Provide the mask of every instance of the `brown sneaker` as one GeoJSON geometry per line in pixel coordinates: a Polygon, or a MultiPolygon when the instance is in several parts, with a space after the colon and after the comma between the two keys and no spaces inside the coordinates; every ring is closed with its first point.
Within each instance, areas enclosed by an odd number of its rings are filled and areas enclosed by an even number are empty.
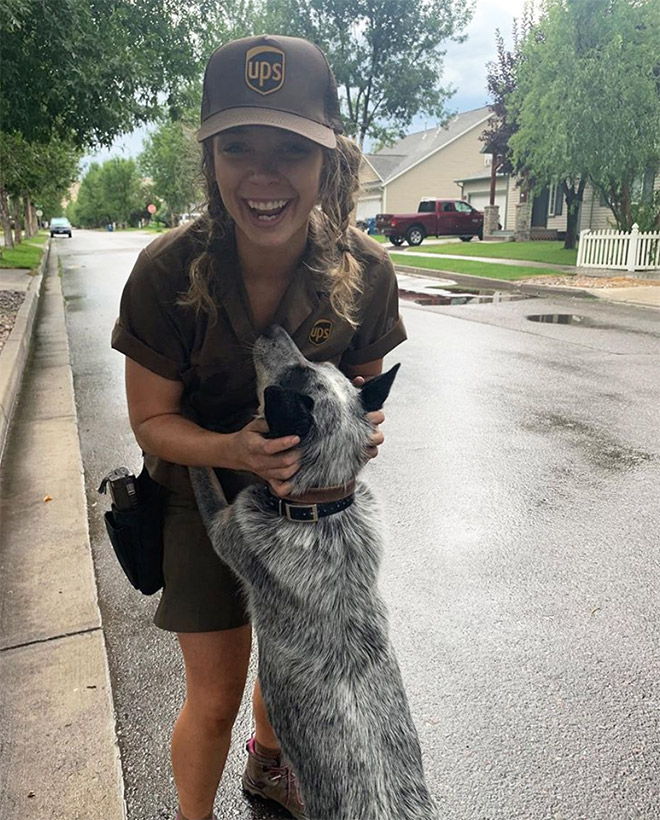
{"type": "Polygon", "coordinates": [[[286,809],[297,820],[308,820],[300,794],[296,774],[288,763],[278,758],[265,757],[256,752],[254,737],[247,741],[248,761],[242,779],[242,785],[245,792],[275,802],[286,809]]]}

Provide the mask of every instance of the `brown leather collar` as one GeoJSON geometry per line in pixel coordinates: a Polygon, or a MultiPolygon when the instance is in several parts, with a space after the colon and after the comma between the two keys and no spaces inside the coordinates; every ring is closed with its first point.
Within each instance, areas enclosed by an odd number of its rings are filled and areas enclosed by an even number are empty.
{"type": "Polygon", "coordinates": [[[281,498],[273,494],[269,487],[265,499],[267,505],[280,516],[285,517],[290,521],[313,523],[324,517],[338,513],[351,506],[354,500],[355,481],[351,480],[348,484],[334,487],[312,488],[303,494],[286,498],[281,498]]]}
{"type": "Polygon", "coordinates": [[[351,480],[347,484],[318,488],[312,488],[300,495],[290,496],[282,499],[290,503],[307,504],[314,504],[338,501],[350,496],[354,492],[355,486],[355,480],[351,480]]]}

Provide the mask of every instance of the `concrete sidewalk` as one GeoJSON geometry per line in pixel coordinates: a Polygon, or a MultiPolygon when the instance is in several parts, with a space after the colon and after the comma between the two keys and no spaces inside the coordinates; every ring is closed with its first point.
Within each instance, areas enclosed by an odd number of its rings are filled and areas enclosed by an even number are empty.
{"type": "Polygon", "coordinates": [[[63,302],[55,252],[51,253],[43,283],[35,283],[33,306],[24,303],[0,360],[0,380],[13,386],[4,391],[9,414],[20,384],[19,355],[5,356],[10,341],[18,350],[30,350],[31,321],[26,313],[38,309],[29,365],[12,416],[0,470],[0,613],[0,675],[3,683],[0,695],[0,733],[3,753],[0,757],[0,816],[5,820],[121,820],[125,817],[122,777],[115,731],[111,688],[90,549],[85,496],[63,302]]]}

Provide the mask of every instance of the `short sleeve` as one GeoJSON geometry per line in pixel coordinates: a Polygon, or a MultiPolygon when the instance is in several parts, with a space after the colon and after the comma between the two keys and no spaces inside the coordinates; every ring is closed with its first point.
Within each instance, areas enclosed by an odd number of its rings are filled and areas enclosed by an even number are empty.
{"type": "Polygon", "coordinates": [[[175,303],[177,294],[168,285],[166,272],[160,270],[145,248],[140,254],[125,286],[121,299],[120,312],[112,333],[112,347],[153,372],[170,380],[179,380],[181,371],[187,366],[189,356],[180,324],[175,317],[175,303]]]}
{"type": "Polygon", "coordinates": [[[341,359],[341,365],[359,365],[382,358],[400,343],[406,340],[407,336],[403,322],[399,314],[397,280],[390,258],[386,254],[383,258],[372,262],[365,274],[365,287],[361,299],[360,322],[349,347],[341,359]]]}

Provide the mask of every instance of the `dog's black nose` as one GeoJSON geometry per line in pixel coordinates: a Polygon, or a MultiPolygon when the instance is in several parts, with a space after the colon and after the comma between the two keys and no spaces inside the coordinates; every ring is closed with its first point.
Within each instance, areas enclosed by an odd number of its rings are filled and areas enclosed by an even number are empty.
{"type": "Polygon", "coordinates": [[[270,325],[264,329],[262,333],[263,336],[268,339],[272,339],[275,338],[278,329],[279,329],[277,325],[270,325]]]}

